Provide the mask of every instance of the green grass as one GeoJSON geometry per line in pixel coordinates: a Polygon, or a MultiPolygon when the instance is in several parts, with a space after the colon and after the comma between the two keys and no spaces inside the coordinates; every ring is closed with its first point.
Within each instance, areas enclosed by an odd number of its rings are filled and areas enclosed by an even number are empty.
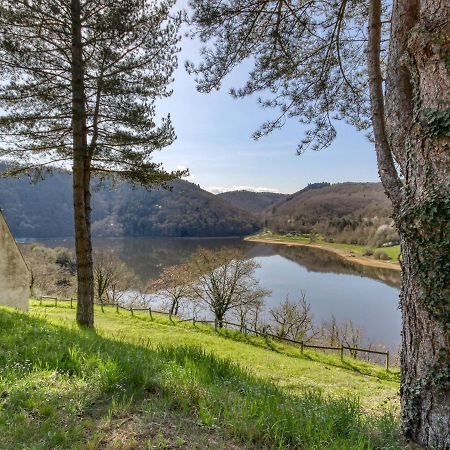
{"type": "MultiPolygon", "coordinates": [[[[369,248],[374,252],[379,251],[383,251],[390,257],[393,262],[397,261],[400,254],[400,245],[396,245],[391,247],[370,247],[360,245],[338,242],[327,242],[323,237],[319,237],[312,243],[320,246],[351,251],[358,255],[362,255],[369,248]]],[[[259,235],[254,235],[255,238],[268,239],[272,239],[289,242],[299,242],[307,244],[311,243],[310,238],[303,236],[287,236],[275,234],[261,234],[259,235]]]]}
{"type": "Polygon", "coordinates": [[[389,400],[399,390],[395,374],[383,378],[380,368],[352,361],[342,365],[335,357],[310,352],[302,358],[294,349],[279,347],[267,349],[262,341],[239,342],[243,337],[229,331],[219,337],[207,326],[195,328],[189,324],[173,326],[164,318],[156,316],[153,322],[143,315],[132,316],[124,311],[119,314],[108,307],[103,314],[96,308],[96,331],[80,329],[74,325],[74,311],[67,307],[40,307],[33,303],[30,315],[22,314],[0,307],[0,428],[2,449],[97,448],[218,448],[340,449],[403,448],[398,440],[395,416],[384,412],[375,396],[389,400]]]}

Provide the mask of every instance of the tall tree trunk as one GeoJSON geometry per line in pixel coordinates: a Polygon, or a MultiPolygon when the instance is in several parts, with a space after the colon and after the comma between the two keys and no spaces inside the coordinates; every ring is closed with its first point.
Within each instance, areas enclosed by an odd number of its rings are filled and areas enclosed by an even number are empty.
{"type": "Polygon", "coordinates": [[[82,47],[81,12],[80,0],[71,0],[72,24],[72,122],[73,144],[73,189],[75,236],[75,244],[77,263],[78,296],[77,309],[77,321],[80,325],[93,326],[94,320],[93,308],[94,292],[94,283],[91,238],[90,221],[91,214],[90,199],[90,156],[88,152],[86,118],[86,104],[84,80],[84,73],[82,47]]]}
{"type": "Polygon", "coordinates": [[[386,113],[384,109],[379,58],[380,0],[374,0],[370,2],[369,68],[373,122],[380,176],[387,193],[394,206],[394,219],[400,235],[403,271],[400,303],[403,319],[401,369],[401,390],[402,424],[405,434],[426,448],[450,448],[450,197],[449,169],[450,165],[449,112],[449,94],[448,54],[449,32],[448,26],[449,8],[447,0],[394,0],[386,84],[386,113]],[[401,172],[401,181],[393,163],[394,157],[401,172]]]}

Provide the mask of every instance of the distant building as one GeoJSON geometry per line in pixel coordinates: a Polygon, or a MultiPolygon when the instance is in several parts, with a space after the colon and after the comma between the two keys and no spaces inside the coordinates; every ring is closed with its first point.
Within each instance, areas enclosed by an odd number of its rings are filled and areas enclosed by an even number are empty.
{"type": "Polygon", "coordinates": [[[28,305],[30,293],[30,274],[26,264],[0,209],[0,305],[13,307],[24,310],[28,310],[28,305]]]}

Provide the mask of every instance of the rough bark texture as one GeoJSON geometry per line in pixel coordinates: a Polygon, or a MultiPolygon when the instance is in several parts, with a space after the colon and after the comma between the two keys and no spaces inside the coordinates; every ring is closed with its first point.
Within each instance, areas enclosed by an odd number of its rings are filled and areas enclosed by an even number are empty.
{"type": "Polygon", "coordinates": [[[371,2],[371,41],[369,47],[369,64],[371,83],[371,96],[381,180],[395,207],[394,217],[401,237],[403,276],[400,303],[403,318],[401,367],[402,371],[401,389],[402,423],[404,432],[417,443],[428,448],[450,448],[450,261],[450,190],[449,91],[450,87],[448,70],[449,32],[448,26],[449,4],[447,0],[394,0],[385,97],[386,107],[384,111],[375,58],[377,33],[377,0],[371,2]],[[397,162],[402,176],[402,180],[391,170],[386,170],[386,146],[397,162]],[[400,193],[392,189],[396,177],[401,186],[400,193]],[[378,118],[384,115],[385,121],[378,118]]]}
{"type": "Polygon", "coordinates": [[[73,189],[75,232],[75,244],[77,263],[78,299],[77,306],[77,321],[80,325],[93,326],[94,320],[93,310],[94,290],[94,282],[90,226],[91,218],[90,195],[90,156],[88,151],[87,138],[86,115],[83,58],[82,47],[81,16],[80,0],[72,0],[71,4],[72,20],[72,101],[73,117],[72,122],[73,144],[73,189]]]}

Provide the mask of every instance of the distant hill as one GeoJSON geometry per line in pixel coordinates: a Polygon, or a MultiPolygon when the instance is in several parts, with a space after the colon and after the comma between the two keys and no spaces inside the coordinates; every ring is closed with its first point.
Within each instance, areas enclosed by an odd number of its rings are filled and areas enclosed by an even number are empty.
{"type": "Polygon", "coordinates": [[[274,232],[290,232],[295,231],[303,233],[315,232],[344,241],[366,244],[374,236],[381,225],[391,222],[392,207],[383,190],[381,183],[352,183],[348,182],[330,185],[329,183],[320,183],[309,185],[304,189],[285,198],[265,210],[263,217],[265,226],[274,232]]]}
{"type": "MultiPolygon", "coordinates": [[[[239,236],[254,233],[259,227],[259,221],[253,215],[234,206],[193,184],[183,181],[175,181],[172,191],[157,189],[149,191],[139,187],[135,188],[124,182],[115,188],[94,189],[92,201],[93,211],[92,233],[96,236],[134,236],[177,237],[186,236],[199,237],[222,236],[239,236]]],[[[0,208],[2,208],[15,237],[31,237],[40,238],[73,236],[72,184],[71,175],[67,172],[56,172],[37,184],[31,184],[28,178],[12,179],[13,178],[0,179],[0,208]]]]}
{"type": "Polygon", "coordinates": [[[272,205],[287,197],[286,194],[267,192],[254,192],[243,190],[238,191],[231,191],[222,193],[217,195],[237,207],[254,214],[260,214],[272,205]]]}

